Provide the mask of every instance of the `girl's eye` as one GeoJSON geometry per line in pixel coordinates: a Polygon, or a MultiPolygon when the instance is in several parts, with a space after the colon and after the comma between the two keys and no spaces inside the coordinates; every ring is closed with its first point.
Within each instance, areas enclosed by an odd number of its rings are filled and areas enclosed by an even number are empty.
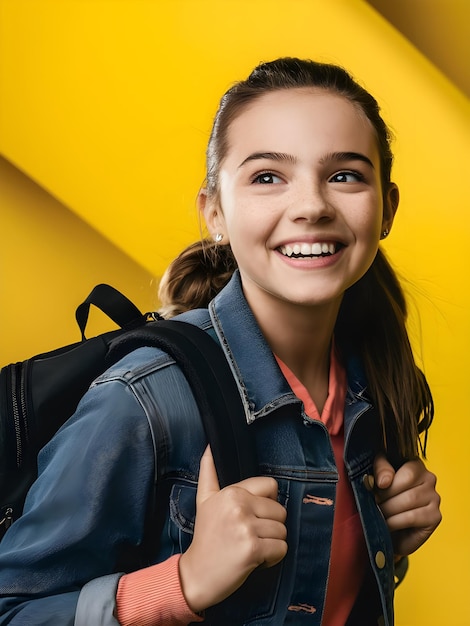
{"type": "Polygon", "coordinates": [[[279,184],[283,182],[280,177],[270,172],[267,172],[256,175],[253,179],[253,183],[260,184],[279,184]]]}
{"type": "Polygon", "coordinates": [[[359,182],[364,180],[364,177],[360,173],[356,172],[348,171],[343,171],[345,172],[340,172],[334,175],[330,180],[330,182],[340,183],[344,183],[359,182]]]}

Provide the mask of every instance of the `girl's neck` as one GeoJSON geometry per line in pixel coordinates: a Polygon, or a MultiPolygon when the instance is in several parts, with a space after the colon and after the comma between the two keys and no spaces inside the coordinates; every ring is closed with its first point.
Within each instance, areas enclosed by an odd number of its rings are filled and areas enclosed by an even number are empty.
{"type": "Polygon", "coordinates": [[[247,297],[250,306],[260,327],[274,354],[282,360],[308,390],[320,413],[328,394],[328,385],[331,342],[340,302],[330,303],[318,307],[300,305],[272,298],[257,294],[256,298],[247,297]]]}

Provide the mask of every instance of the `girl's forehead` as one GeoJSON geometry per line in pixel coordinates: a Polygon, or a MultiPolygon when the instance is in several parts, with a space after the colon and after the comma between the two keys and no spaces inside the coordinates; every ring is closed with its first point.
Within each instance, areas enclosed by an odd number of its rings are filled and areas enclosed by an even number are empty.
{"type": "Polygon", "coordinates": [[[317,141],[325,145],[330,142],[332,148],[337,144],[337,149],[365,149],[372,144],[377,148],[376,133],[371,123],[360,106],[341,95],[324,89],[314,88],[294,88],[270,92],[259,96],[240,110],[229,126],[227,136],[227,151],[226,158],[230,158],[230,152],[253,149],[283,149],[300,150],[307,145],[317,141]]]}

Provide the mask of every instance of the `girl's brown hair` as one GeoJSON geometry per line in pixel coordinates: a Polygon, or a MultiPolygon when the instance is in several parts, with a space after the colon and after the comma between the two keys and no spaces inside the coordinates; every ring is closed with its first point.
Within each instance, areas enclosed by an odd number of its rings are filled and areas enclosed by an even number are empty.
{"type": "Polygon", "coordinates": [[[159,312],[164,318],[170,318],[185,311],[197,308],[205,308],[211,300],[229,281],[237,265],[229,247],[230,246],[221,246],[210,240],[205,239],[189,246],[180,253],[166,270],[160,282],[158,296],[161,306],[159,312]]]}
{"type": "MultiPolygon", "coordinates": [[[[395,273],[380,249],[368,272],[354,285],[345,292],[335,329],[336,344],[346,358],[349,354],[359,355],[364,365],[370,395],[380,415],[385,442],[392,436],[396,440],[400,454],[405,458],[415,458],[419,452],[425,453],[426,435],[423,444],[418,437],[421,432],[427,432],[433,417],[433,405],[432,396],[424,376],[415,363],[406,328],[407,309],[404,294],[395,273]]],[[[391,133],[381,116],[377,101],[342,68],[334,65],[293,58],[282,58],[257,66],[245,81],[238,82],[222,96],[214,122],[207,150],[207,174],[206,189],[209,196],[218,194],[220,166],[228,151],[227,135],[230,124],[248,105],[266,93],[286,89],[312,87],[341,95],[361,110],[375,129],[380,154],[381,180],[384,197],[390,186],[393,157],[391,149],[391,133]]],[[[187,249],[173,264],[163,282],[161,297],[165,304],[164,313],[169,314],[169,302],[173,311],[180,311],[207,305],[210,300],[225,284],[237,265],[228,245],[221,246],[205,240],[187,249]]]]}

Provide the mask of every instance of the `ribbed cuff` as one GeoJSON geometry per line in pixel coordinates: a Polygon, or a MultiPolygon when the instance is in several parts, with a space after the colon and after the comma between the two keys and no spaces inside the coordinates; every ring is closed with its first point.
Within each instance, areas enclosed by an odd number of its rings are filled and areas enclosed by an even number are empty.
{"type": "Polygon", "coordinates": [[[117,617],[121,626],[184,626],[192,622],[202,622],[203,618],[193,613],[187,604],[182,592],[179,574],[179,560],[180,554],[171,557],[162,563],[122,576],[119,583],[116,597],[117,607],[117,617]]]}

